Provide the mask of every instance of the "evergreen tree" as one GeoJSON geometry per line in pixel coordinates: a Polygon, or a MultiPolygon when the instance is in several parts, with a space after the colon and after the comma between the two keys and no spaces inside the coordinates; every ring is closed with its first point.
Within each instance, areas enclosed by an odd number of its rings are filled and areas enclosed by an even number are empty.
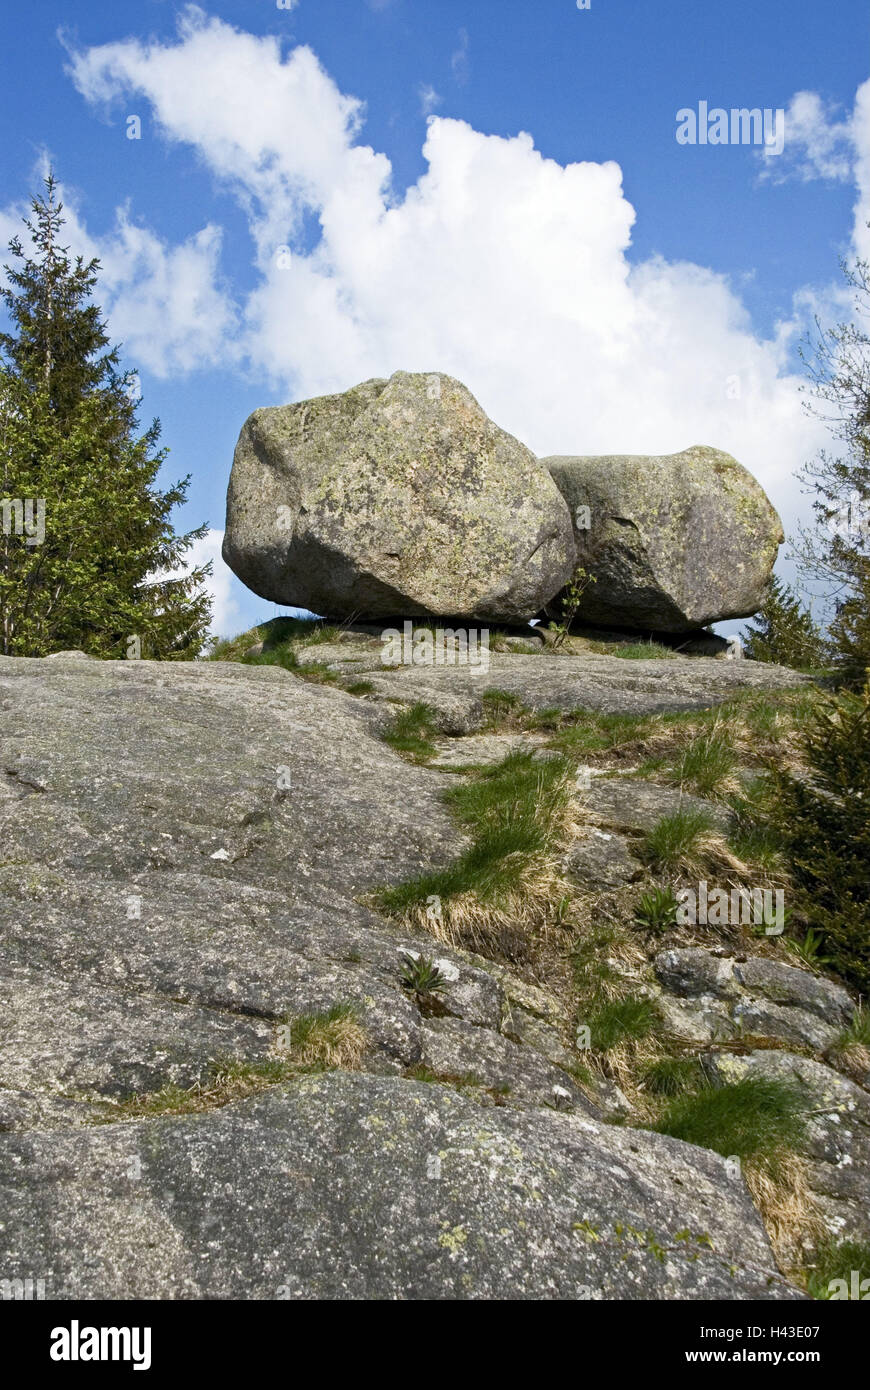
{"type": "Polygon", "coordinates": [[[852,267],[844,265],[845,280],[854,293],[853,320],[819,332],[808,364],[815,413],[827,421],[845,450],[835,457],[824,451],[801,474],[814,494],[815,528],[802,530],[796,553],[811,577],[825,581],[836,607],[830,630],[833,654],[846,683],[860,690],[870,670],[870,621],[867,616],[870,593],[870,331],[870,263],[859,259],[852,267]]]}
{"type": "Polygon", "coordinates": [[[174,508],[186,500],[189,476],[161,491],[155,482],[167,450],[158,448],[159,421],[138,434],[136,373],[120,371],[118,349],[110,346],[99,307],[92,301],[100,262],[71,258],[58,239],[64,220],[53,174],[47,175],[44,195],[32,201],[32,218],[25,221],[33,246],[29,255],[17,236],[9,245],[16,265],[6,268],[8,286],[1,291],[10,323],[0,342],[0,652],[36,656],[58,649],[79,648],[101,657],[122,657],[137,649],[150,658],[194,658],[203,648],[210,619],[210,599],[202,584],[212,568],[208,564],[182,574],[186,554],[207,526],[176,535],[169,519],[174,508]]]}
{"type": "Polygon", "coordinates": [[[763,604],[755,618],[755,624],[748,627],[745,648],[746,656],[757,661],[772,662],[798,669],[815,669],[824,664],[827,656],[825,640],[810,614],[802,605],[798,597],[788,585],[771,575],[766,591],[763,604]]]}
{"type": "Polygon", "coordinates": [[[794,878],[800,915],[821,941],[825,953],[839,972],[866,995],[870,987],[870,686],[857,693],[844,692],[837,698],[827,696],[817,708],[803,733],[809,775],[796,775],[780,767],[774,773],[777,796],[776,816],[794,878]]]}

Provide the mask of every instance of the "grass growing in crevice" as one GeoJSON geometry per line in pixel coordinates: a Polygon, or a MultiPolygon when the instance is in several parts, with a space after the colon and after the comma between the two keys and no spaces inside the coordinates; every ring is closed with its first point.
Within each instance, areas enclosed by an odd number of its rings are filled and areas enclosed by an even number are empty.
{"type": "Polygon", "coordinates": [[[338,1068],[353,1069],[359,1065],[366,1047],[367,1035],[353,1004],[339,1003],[324,1013],[298,1016],[286,1023],[289,1045],[283,1055],[251,1062],[234,1059],[217,1059],[207,1067],[203,1078],[188,1089],[171,1082],[154,1092],[133,1095],[117,1103],[105,1102],[106,1110],[92,1123],[101,1124],[174,1114],[200,1113],[214,1110],[305,1074],[338,1068]]]}
{"type": "Polygon", "coordinates": [[[437,735],[436,712],[424,702],[418,702],[399,711],[395,716],[390,726],[382,735],[383,740],[396,751],[406,755],[410,760],[420,763],[424,763],[434,756],[437,750],[433,741],[437,735]]]}
{"type": "Polygon", "coordinates": [[[782,1267],[794,1266],[800,1247],[820,1238],[824,1226],[808,1185],[805,1151],[807,1139],[806,1096],[798,1086],[772,1077],[745,1076],[733,1082],[717,1086],[706,1079],[667,1100],[651,1129],[740,1161],[742,1174],[761,1216],[782,1267]]]}
{"type": "Polygon", "coordinates": [[[862,1005],[857,1008],[849,1026],[841,1032],[833,1046],[828,1050],[827,1059],[854,1079],[862,1083],[870,1071],[870,1010],[862,1005]]]}
{"type": "Polygon", "coordinates": [[[697,1090],[675,1096],[668,1104],[654,1127],[656,1131],[719,1153],[724,1156],[735,1156],[742,1160],[761,1159],[773,1164],[784,1149],[793,1150],[803,1143],[806,1135],[805,1098],[799,1088],[774,1078],[749,1076],[725,1085],[702,1084],[697,1090]]]}
{"type": "Polygon", "coordinates": [[[366,1033],[355,1006],[349,1003],[337,1003],[324,1013],[300,1015],[287,1020],[286,1026],[287,1049],[290,1060],[300,1067],[322,1069],[342,1068],[352,1069],[358,1066],[364,1054],[366,1045],[366,1033]]]}
{"type": "Polygon", "coordinates": [[[528,948],[528,934],[554,916],[566,892],[559,870],[559,856],[569,836],[571,799],[567,765],[560,758],[536,762],[530,753],[518,752],[445,793],[445,799],[457,820],[472,836],[471,846],[450,865],[376,894],[374,902],[383,910],[430,931],[438,940],[518,961],[528,948]],[[436,899],[439,911],[426,911],[436,899]]]}
{"type": "Polygon", "coordinates": [[[197,1113],[214,1110],[279,1084],[293,1080],[299,1075],[299,1068],[285,1059],[268,1059],[260,1062],[216,1061],[210,1065],[203,1080],[188,1088],[169,1083],[155,1092],[136,1094],[110,1106],[94,1123],[101,1124],[166,1115],[197,1113]]]}
{"type": "Polygon", "coordinates": [[[870,1288],[861,1289],[862,1282],[870,1279],[870,1242],[853,1240],[836,1241],[829,1238],[821,1241],[807,1270],[807,1291],[815,1300],[854,1298],[867,1299],[870,1288]]]}

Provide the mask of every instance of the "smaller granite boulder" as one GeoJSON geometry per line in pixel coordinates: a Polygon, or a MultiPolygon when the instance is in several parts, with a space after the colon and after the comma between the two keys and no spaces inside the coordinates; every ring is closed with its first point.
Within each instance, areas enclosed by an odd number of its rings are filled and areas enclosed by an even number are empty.
{"type": "Polygon", "coordinates": [[[753,615],[761,606],[764,589],[784,537],[780,519],[757,481],[732,456],[710,447],[696,446],[674,455],[561,457],[543,459],[571,510],[580,565],[597,580],[584,591],[577,619],[601,626],[675,633],[688,632],[719,620],[753,615]]]}

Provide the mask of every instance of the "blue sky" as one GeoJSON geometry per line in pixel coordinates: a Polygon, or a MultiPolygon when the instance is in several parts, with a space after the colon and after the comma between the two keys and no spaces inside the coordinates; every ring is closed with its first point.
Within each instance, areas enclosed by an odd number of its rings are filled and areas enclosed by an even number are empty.
{"type": "MultiPolygon", "coordinates": [[[[128,365],[140,369],[144,416],[160,415],[171,454],[166,473],[194,475],[185,522],[210,521],[218,547],[233,446],[244,417],[257,406],[300,398],[395,370],[444,370],[462,378],[496,420],[541,453],[665,452],[704,442],[728,449],[759,477],[791,528],[806,506],[792,473],[825,439],[801,408],[796,347],[815,311],[827,322],[844,312],[836,259],[867,250],[870,209],[869,11],[864,0],[701,3],[696,0],[592,0],[588,11],[571,0],[299,0],[290,11],[268,0],[219,0],[196,8],[160,0],[41,0],[6,26],[0,236],[6,242],[48,156],[60,177],[70,215],[67,239],[105,262],[101,299],[128,365]],[[712,107],[761,107],[785,111],[785,144],[778,156],[744,145],[678,145],[675,114],[704,100],[712,107]],[[133,115],[141,120],[141,139],[126,138],[133,115]]],[[[217,566],[217,628],[239,629],[273,612],[217,566]]]]}

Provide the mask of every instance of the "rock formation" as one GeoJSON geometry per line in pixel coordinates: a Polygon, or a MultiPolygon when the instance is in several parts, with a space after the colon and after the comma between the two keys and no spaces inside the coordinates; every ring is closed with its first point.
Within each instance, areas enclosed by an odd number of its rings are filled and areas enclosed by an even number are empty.
{"type": "Polygon", "coordinates": [[[580,620],[599,625],[669,633],[686,632],[719,620],[753,615],[758,609],[783,537],[781,522],[757,481],[731,456],[713,448],[698,446],[670,456],[626,456],[552,457],[544,459],[571,510],[577,544],[577,562],[597,581],[585,590],[577,615],[580,620]]]}
{"type": "MultiPolygon", "coordinates": [[[[782,1274],[746,1185],[719,1154],[634,1126],[607,1092],[581,1085],[570,1019],[559,996],[506,964],[446,946],[367,907],[369,891],[450,862],[466,841],[442,801],[459,768],[497,760],[513,747],[508,736],[481,732],[485,693],[512,687],[530,699],[573,710],[580,690],[596,694],[600,707],[643,713],[724,699],[745,687],[780,689],[800,679],[776,668],[687,658],[645,663],[612,658],[494,653],[488,673],[379,668],[378,639],[350,634],[344,642],[312,648],[330,679],[367,694],[301,681],[278,667],[224,663],[0,659],[2,971],[0,990],[0,1267],[10,1279],[51,1273],[47,1298],[554,1298],[792,1299],[802,1295],[782,1274]],[[276,1076],[288,1020],[321,1016],[345,1003],[358,1013],[363,1043],[352,1064],[276,1076]],[[429,768],[407,762],[381,738],[387,718],[425,695],[450,735],[429,768]],[[445,985],[434,1014],[403,985],[402,960],[436,954],[445,985]],[[251,1094],[208,1092],[213,1068],[253,1081],[251,1094]],[[185,1113],[177,1098],[201,1083],[199,1113],[185,1113]],[[151,1105],[130,1110],[130,1097],[144,1091],[151,1105]]],[[[819,1112],[811,1177],[831,1226],[862,1234],[868,1181],[866,1090],[806,1055],[826,1046],[852,1009],[844,990],[770,959],[717,959],[702,949],[661,950],[646,986],[682,1037],[716,1040],[709,1066],[791,1068],[819,1112]],[[774,1040],[761,1053],[729,1052],[741,1012],[774,1040]]],[[[676,793],[606,778],[578,798],[578,844],[609,844],[609,880],[595,856],[570,855],[565,871],[594,887],[637,877],[636,837],[676,793]]]]}
{"type": "Polygon", "coordinates": [[[388,380],[370,380],[345,393],[257,411],[245,422],[236,448],[228,493],[224,558],[241,580],[262,597],[331,617],[439,616],[507,622],[526,622],[563,586],[573,569],[575,550],[568,510],[547,471],[524,445],[492,423],[463,384],[445,375],[397,372],[388,380]]]}

